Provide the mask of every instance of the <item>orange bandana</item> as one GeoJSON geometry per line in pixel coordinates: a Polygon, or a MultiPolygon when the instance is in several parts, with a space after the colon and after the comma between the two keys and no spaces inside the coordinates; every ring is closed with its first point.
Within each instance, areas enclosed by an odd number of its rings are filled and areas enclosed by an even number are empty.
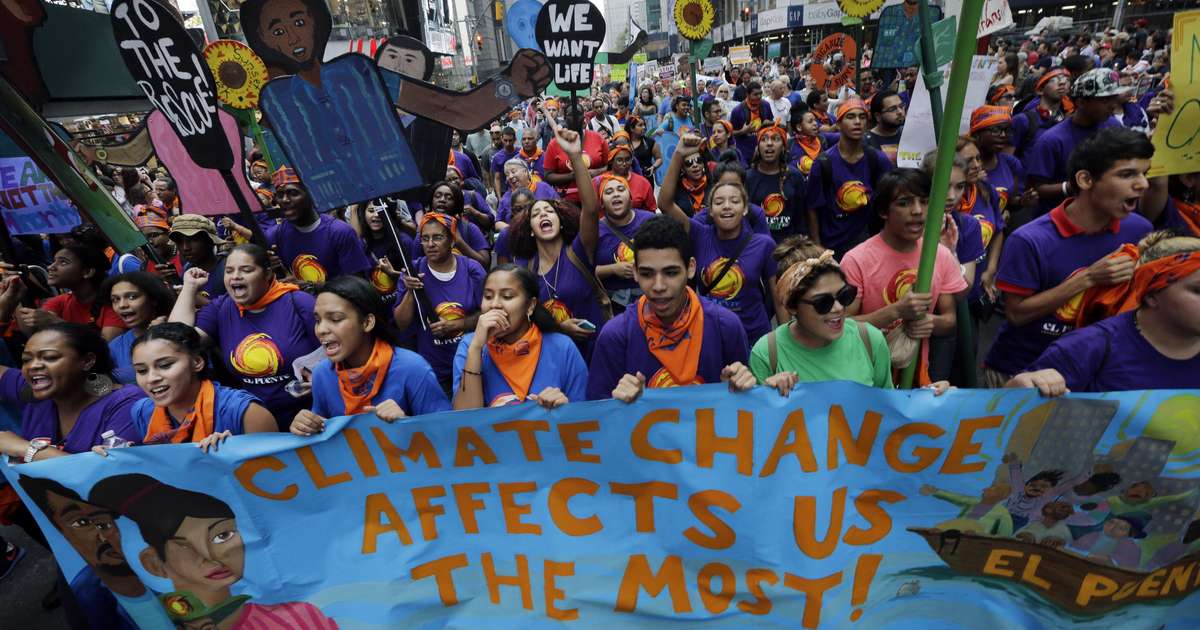
{"type": "Polygon", "coordinates": [[[297,285],[289,283],[285,283],[272,279],[272,283],[267,290],[258,300],[251,304],[247,305],[237,305],[240,317],[244,317],[247,311],[256,311],[265,308],[284,295],[291,292],[300,290],[297,285]]]}
{"type": "Polygon", "coordinates": [[[1181,220],[1187,225],[1193,236],[1200,237],[1200,203],[1189,203],[1177,198],[1173,198],[1181,220]]]}
{"type": "MultiPolygon", "coordinates": [[[[1131,280],[1125,284],[1092,287],[1085,292],[1075,322],[1078,328],[1138,308],[1146,295],[1164,289],[1179,280],[1200,271],[1200,251],[1175,254],[1138,265],[1131,280]]],[[[1128,256],[1137,261],[1140,255],[1134,244],[1127,244],[1109,257],[1128,256]]]]}
{"type": "Polygon", "coordinates": [[[394,354],[394,350],[391,345],[380,339],[376,339],[370,355],[365,364],[358,368],[344,368],[339,364],[335,366],[338,379],[339,392],[345,405],[345,415],[352,415],[364,412],[366,408],[372,404],[372,400],[378,393],[385,378],[394,354]]]}
{"type": "Polygon", "coordinates": [[[178,427],[173,427],[167,408],[156,406],[152,413],[146,435],[143,441],[146,444],[154,444],[198,442],[211,435],[214,431],[215,388],[211,380],[204,380],[191,412],[186,415],[178,427]]]}
{"type": "Polygon", "coordinates": [[[694,183],[690,178],[684,177],[681,180],[681,184],[692,200],[692,209],[694,214],[700,212],[704,205],[704,201],[707,188],[707,175],[703,175],[700,180],[694,183]]]}
{"type": "Polygon", "coordinates": [[[773,123],[769,123],[769,124],[760,129],[757,134],[757,141],[761,142],[764,137],[768,135],[776,135],[784,145],[786,145],[787,139],[787,133],[785,129],[773,123]]]}
{"type": "Polygon", "coordinates": [[[968,213],[974,208],[977,198],[977,185],[968,184],[965,188],[964,194],[960,201],[958,209],[959,212],[968,213]]]}
{"type": "Polygon", "coordinates": [[[526,332],[513,344],[503,344],[493,340],[488,342],[488,353],[493,363],[500,372],[518,400],[523,401],[527,398],[538,365],[542,343],[542,332],[531,322],[526,332]]]}
{"type": "MultiPolygon", "coordinates": [[[[722,119],[715,122],[716,125],[720,125],[724,127],[726,131],[726,141],[723,148],[729,146],[729,138],[731,138],[733,133],[732,124],[727,120],[722,119]]],[[[711,134],[707,144],[710,149],[716,148],[715,142],[714,144],[715,139],[711,134]]]]}
{"type": "Polygon", "coordinates": [[[450,238],[453,240],[456,236],[457,218],[443,213],[433,212],[425,212],[419,223],[417,231],[419,236],[425,225],[431,221],[436,221],[445,227],[450,233],[450,238]]]}
{"type": "Polygon", "coordinates": [[[677,385],[690,385],[698,382],[696,376],[703,339],[704,316],[700,301],[694,291],[687,287],[688,303],[673,323],[668,327],[663,325],[656,315],[651,312],[646,296],[640,297],[637,304],[638,322],[644,332],[649,350],[668,372],[677,385]]]}
{"type": "Polygon", "coordinates": [[[821,139],[818,137],[810,137],[799,135],[797,144],[809,158],[815,160],[821,152],[821,139]]]}
{"type": "Polygon", "coordinates": [[[523,147],[519,152],[520,157],[527,162],[531,163],[537,160],[541,155],[542,155],[543,151],[539,146],[533,155],[527,155],[523,147]]]}

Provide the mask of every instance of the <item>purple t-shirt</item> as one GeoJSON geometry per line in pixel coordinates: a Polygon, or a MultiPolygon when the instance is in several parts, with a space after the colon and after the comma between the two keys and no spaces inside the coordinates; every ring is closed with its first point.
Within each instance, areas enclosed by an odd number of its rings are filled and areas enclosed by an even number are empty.
{"type": "MultiPolygon", "coordinates": [[[[744,163],[749,163],[753,157],[757,144],[757,128],[753,132],[738,136],[734,136],[734,142],[742,158],[744,163]]],[[[750,108],[744,101],[733,108],[730,114],[729,120],[734,130],[738,130],[750,123],[750,108]]],[[[765,125],[773,120],[773,114],[765,99],[760,101],[759,105],[760,125],[765,125]]]]}
{"type": "Polygon", "coordinates": [[[341,275],[364,275],[375,266],[367,255],[364,243],[350,225],[328,215],[320,215],[317,227],[307,232],[302,231],[290,222],[285,221],[267,233],[268,242],[277,249],[280,258],[296,278],[305,281],[320,283],[341,275]]]}
{"type": "Polygon", "coordinates": [[[1015,157],[1006,153],[998,153],[996,167],[986,172],[985,180],[995,188],[998,196],[997,208],[1002,212],[1008,208],[1009,204],[1018,200],[1024,191],[1025,183],[1025,172],[1024,165],[1015,157]]]}
{"type": "MultiPolygon", "coordinates": [[[[634,252],[610,229],[608,221],[602,219],[599,224],[599,236],[595,260],[597,266],[621,262],[634,262],[634,252]]],[[[616,228],[631,241],[641,225],[656,214],[648,211],[635,209],[631,222],[616,228]]],[[[638,288],[636,280],[615,276],[610,276],[604,279],[603,284],[610,292],[625,289],[638,288]]]]}
{"type": "Polygon", "coordinates": [[[468,205],[486,214],[492,215],[493,219],[496,215],[495,209],[493,209],[482,194],[474,190],[464,190],[464,205],[468,205]]]}
{"type": "Polygon", "coordinates": [[[818,216],[820,241],[826,247],[842,254],[868,237],[869,215],[869,204],[875,183],[871,176],[872,172],[870,160],[874,160],[874,173],[876,179],[892,169],[891,163],[883,153],[869,147],[864,147],[864,156],[852,165],[847,163],[840,154],[839,148],[835,145],[822,155],[828,156],[828,161],[819,159],[814,162],[807,181],[806,202],[809,209],[814,210],[818,216]],[[823,169],[827,163],[831,169],[831,190],[826,190],[823,169]]]}
{"type": "Polygon", "coordinates": [[[260,399],[282,425],[286,426],[297,411],[307,407],[308,398],[295,398],[284,389],[295,377],[292,362],[316,350],[319,344],[314,331],[314,296],[301,291],[293,291],[280,297],[259,312],[247,312],[243,318],[239,313],[236,304],[229,296],[220,296],[201,309],[196,315],[196,327],[216,341],[222,359],[235,384],[260,399]]]}
{"type": "Polygon", "coordinates": [[[1200,237],[1200,233],[1194,233],[1189,223],[1183,217],[1176,201],[1174,198],[1168,197],[1163,211],[1160,215],[1155,223],[1157,228],[1178,230],[1183,234],[1200,237]]]}
{"type": "Polygon", "coordinates": [[[511,252],[509,248],[509,228],[506,227],[497,234],[494,245],[494,251],[498,260],[505,259],[511,260],[511,252]]]}
{"type": "MultiPolygon", "coordinates": [[[[1030,149],[1026,152],[1024,160],[1028,176],[1036,179],[1043,183],[1058,183],[1068,180],[1067,165],[1070,155],[1079,143],[1101,130],[1110,127],[1119,127],[1120,123],[1113,117],[1093,127],[1082,127],[1075,123],[1071,118],[1067,118],[1042,134],[1030,149]]],[[[1051,202],[1039,201],[1040,212],[1045,212],[1054,207],[1051,202]]]]}
{"type": "MultiPolygon", "coordinates": [[[[1054,288],[1075,274],[1083,271],[1094,262],[1112,253],[1124,243],[1135,243],[1152,230],[1150,223],[1140,215],[1132,214],[1114,226],[1092,234],[1084,233],[1065,216],[1066,203],[1017,229],[1006,241],[997,271],[997,286],[1002,292],[1030,296],[1054,288]]],[[[988,354],[985,362],[988,367],[1008,375],[1022,372],[1052,343],[1072,329],[1082,298],[1080,293],[1060,307],[1054,313],[1022,326],[1015,326],[1007,321],[1003,322],[997,337],[988,354]]]]}
{"type": "MultiPolygon", "coordinates": [[[[567,250],[563,247],[553,267],[544,275],[539,273],[537,260],[523,259],[519,258],[514,261],[518,266],[529,268],[539,278],[539,301],[558,322],[574,318],[585,319],[600,327],[605,323],[605,317],[592,284],[576,266],[568,259],[567,250]]],[[[571,245],[577,259],[593,274],[594,268],[578,235],[571,245]]],[[[590,344],[581,344],[581,351],[590,355],[590,344]]]]}
{"type": "Polygon", "coordinates": [[[782,240],[790,235],[807,233],[807,206],[805,202],[805,181],[799,171],[790,167],[782,177],[778,174],[767,175],[755,169],[749,170],[746,180],[746,187],[752,203],[762,207],[771,235],[777,240],[782,240]]]}
{"type": "Polygon", "coordinates": [[[985,250],[983,245],[981,225],[979,219],[970,214],[962,212],[956,212],[951,215],[958,229],[958,240],[955,251],[955,255],[960,264],[964,264],[979,261],[985,256],[985,250]]]}
{"type": "Polygon", "coordinates": [[[1035,107],[1040,101],[1040,97],[1036,97],[1025,110],[1020,113],[1014,113],[1012,117],[1010,140],[1015,150],[1014,155],[1018,158],[1024,158],[1040,137],[1048,130],[1060,122],[1061,118],[1057,121],[1053,118],[1044,118],[1040,114],[1034,117],[1036,120],[1032,138],[1026,143],[1026,137],[1029,133],[1030,123],[1030,115],[1023,113],[1031,107],[1035,107]]]}
{"type": "MultiPolygon", "coordinates": [[[[762,207],[757,204],[751,203],[746,217],[743,221],[743,228],[768,237],[772,235],[765,213],[762,207]]],[[[712,225],[712,220],[707,208],[705,210],[691,217],[692,219],[708,225],[712,225]]]]}
{"type": "MultiPolygon", "coordinates": [[[[543,334],[538,362],[528,393],[534,396],[549,387],[559,388],[572,403],[585,400],[588,370],[578,349],[569,336],[558,333],[543,334]]],[[[502,374],[492,361],[485,345],[482,355],[483,400],[486,408],[520,403],[502,374]]],[[[453,391],[458,391],[466,362],[469,346],[474,336],[474,332],[466,334],[459,343],[454,357],[453,378],[453,391]]]]}
{"type": "MultiPolygon", "coordinates": [[[[458,228],[461,232],[464,241],[473,249],[478,252],[491,249],[481,229],[472,222],[468,220],[464,220],[460,219],[457,223],[458,228]]],[[[414,259],[423,257],[424,253],[422,245],[418,240],[414,239],[413,243],[412,256],[414,259]]]]}
{"type": "Polygon", "coordinates": [[[771,238],[743,230],[742,234],[731,240],[718,239],[716,227],[692,219],[689,233],[694,257],[697,263],[697,275],[703,287],[712,281],[729,258],[735,254],[742,239],[749,234],[750,239],[733,264],[717,284],[704,296],[736,314],[745,330],[749,346],[770,330],[770,314],[766,310],[763,289],[767,280],[775,277],[777,266],[772,254],[776,244],[771,238]]]}
{"type": "Polygon", "coordinates": [[[57,406],[52,400],[27,402],[22,396],[27,384],[20,370],[15,368],[8,368],[0,378],[0,402],[21,408],[21,435],[26,439],[47,438],[70,454],[85,452],[102,443],[101,435],[108,430],[114,431],[118,436],[139,444],[144,436],[134,426],[132,412],[133,405],[146,396],[141,389],[132,385],[121,386],[83,409],[67,436],[60,435],[57,406]]]}
{"type": "Polygon", "coordinates": [[[1172,359],[1163,355],[1147,341],[1138,330],[1135,323],[1135,311],[1130,311],[1068,333],[1048,347],[1027,371],[1053,368],[1063,375],[1067,386],[1073,392],[1101,392],[1152,389],[1192,389],[1200,387],[1200,355],[1184,360],[1172,359]]]}
{"type": "Polygon", "coordinates": [[[983,289],[979,281],[986,267],[988,249],[993,239],[1004,230],[1006,225],[1003,214],[998,205],[1002,202],[999,194],[987,181],[980,181],[981,191],[977,194],[974,206],[966,213],[954,213],[959,216],[970,216],[974,218],[979,229],[978,242],[981,248],[978,256],[968,257],[974,252],[975,236],[971,237],[971,250],[964,250],[964,240],[963,224],[960,223],[960,239],[957,253],[961,264],[976,260],[978,264],[975,271],[975,279],[969,295],[969,300],[977,300],[982,297],[983,289]]]}
{"type": "Polygon", "coordinates": [[[504,170],[504,163],[518,156],[518,149],[514,148],[512,151],[498,150],[493,156],[490,162],[491,173],[499,175],[501,190],[496,192],[502,193],[508,191],[508,185],[504,170]]]}
{"type": "MultiPolygon", "coordinates": [[[[593,400],[609,398],[623,375],[641,373],[646,376],[648,386],[653,383],[671,382],[670,376],[649,349],[645,339],[645,333],[639,324],[636,303],[628,309],[608,322],[600,332],[591,362],[586,398],[593,400]]],[[[735,362],[747,363],[749,350],[745,332],[738,317],[726,308],[702,298],[701,303],[704,316],[703,341],[697,368],[697,377],[704,383],[720,382],[720,375],[725,366],[735,362]]]]}
{"type": "MultiPolygon", "coordinates": [[[[497,218],[499,221],[507,223],[511,222],[512,205],[511,200],[512,190],[505,192],[498,203],[497,218]]],[[[543,181],[539,181],[535,185],[533,192],[534,200],[554,200],[559,199],[559,196],[554,188],[543,181]]]]}
{"type": "MultiPolygon", "coordinates": [[[[451,320],[464,319],[479,311],[485,271],[477,261],[457,254],[455,275],[447,281],[439,280],[430,269],[426,258],[421,258],[416,261],[417,272],[424,275],[422,279],[425,295],[440,320],[451,320]]],[[[450,382],[453,358],[461,335],[450,338],[437,338],[415,321],[410,325],[416,332],[418,353],[428,361],[439,381],[450,382]]],[[[401,285],[399,295],[403,297],[406,289],[401,285]]]]}

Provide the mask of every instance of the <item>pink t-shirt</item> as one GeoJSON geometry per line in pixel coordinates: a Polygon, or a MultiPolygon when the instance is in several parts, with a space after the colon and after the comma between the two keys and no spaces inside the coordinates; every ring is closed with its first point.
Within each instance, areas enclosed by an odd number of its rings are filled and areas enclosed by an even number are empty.
{"type": "MultiPolygon", "coordinates": [[[[849,251],[844,255],[841,265],[850,283],[859,288],[861,300],[861,313],[867,314],[878,310],[896,302],[908,292],[916,282],[921,247],[920,242],[911,252],[899,252],[890,246],[877,234],[849,251]]],[[[931,297],[935,307],[940,295],[957,293],[966,289],[967,285],[962,275],[959,263],[952,251],[939,243],[931,288],[931,297]]],[[[928,361],[928,344],[922,344],[922,359],[928,361]]],[[[896,325],[897,321],[885,327],[885,331],[896,325]]]]}
{"type": "Polygon", "coordinates": [[[272,630],[283,628],[294,630],[337,630],[338,626],[333,620],[325,616],[317,607],[305,602],[294,602],[285,604],[267,605],[246,604],[240,617],[232,630],[272,630]]]}

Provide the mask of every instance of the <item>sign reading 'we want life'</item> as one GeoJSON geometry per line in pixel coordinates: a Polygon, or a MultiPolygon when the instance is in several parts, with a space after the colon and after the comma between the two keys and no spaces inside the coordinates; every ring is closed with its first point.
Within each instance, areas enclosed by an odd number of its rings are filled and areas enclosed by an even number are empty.
{"type": "Polygon", "coordinates": [[[144,629],[169,614],[182,626],[238,617],[236,624],[289,615],[315,628],[382,627],[541,628],[659,628],[667,621],[705,621],[704,628],[896,626],[897,620],[935,620],[930,628],[1063,628],[1083,620],[1112,627],[1192,627],[1199,570],[1200,441],[1191,426],[1200,410],[1200,391],[1129,392],[1046,399],[1029,390],[888,392],[840,383],[800,386],[788,399],[767,388],[732,395],[722,384],[651,391],[631,406],[614,401],[574,403],[551,412],[529,405],[424,416],[387,424],[369,415],[330,420],[324,433],[311,439],[282,434],[233,437],[212,454],[186,444],[117,449],[106,458],[89,453],[2,468],[46,532],[68,581],[94,568],[144,629]],[[98,555],[94,536],[63,538],[73,525],[58,518],[63,500],[120,531],[98,555]],[[203,574],[177,571],[198,546],[206,548],[203,574]],[[162,600],[168,612],[144,606],[162,600]]]}
{"type": "Polygon", "coordinates": [[[584,91],[590,88],[593,77],[595,58],[604,40],[606,29],[604,17],[596,6],[586,0],[551,0],[544,5],[538,14],[535,26],[535,35],[538,43],[553,67],[553,82],[559,88],[566,91],[584,91]]]}

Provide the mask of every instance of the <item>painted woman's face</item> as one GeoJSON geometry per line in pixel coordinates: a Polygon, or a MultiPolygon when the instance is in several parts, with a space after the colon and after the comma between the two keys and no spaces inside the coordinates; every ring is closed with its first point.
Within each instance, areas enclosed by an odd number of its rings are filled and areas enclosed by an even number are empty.
{"type": "Polygon", "coordinates": [[[314,22],[308,11],[308,7],[300,0],[268,0],[263,6],[259,21],[259,35],[267,46],[292,59],[298,64],[304,65],[313,61],[317,50],[314,33],[314,22]]]}
{"type": "Polygon", "coordinates": [[[244,545],[234,518],[201,518],[187,517],[170,540],[166,543],[163,568],[167,578],[171,580],[176,590],[197,593],[216,591],[227,588],[243,577],[245,552],[244,545]]]}

